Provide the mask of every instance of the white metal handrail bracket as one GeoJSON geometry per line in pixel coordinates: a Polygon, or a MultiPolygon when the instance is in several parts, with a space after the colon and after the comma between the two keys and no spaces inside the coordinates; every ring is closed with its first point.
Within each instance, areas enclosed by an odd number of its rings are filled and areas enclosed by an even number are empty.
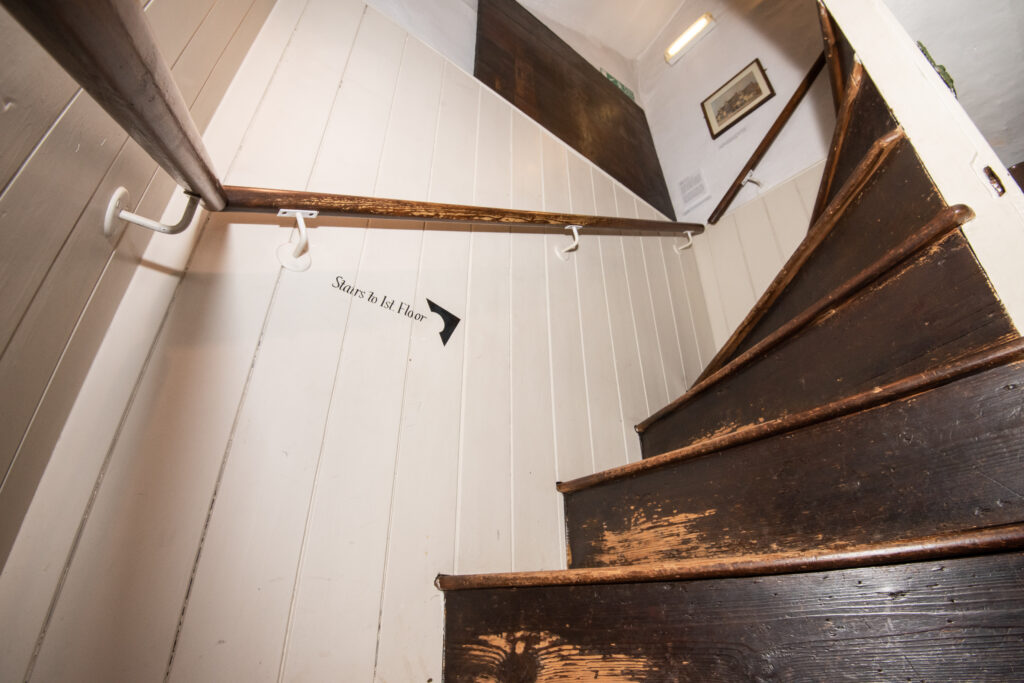
{"type": "Polygon", "coordinates": [[[314,210],[288,209],[279,209],[277,216],[282,217],[295,217],[298,228],[298,242],[293,245],[290,241],[280,245],[275,252],[282,266],[287,269],[299,272],[308,270],[311,265],[311,257],[309,250],[307,227],[305,223],[305,218],[314,218],[318,215],[318,211],[314,210]]]}
{"type": "Polygon", "coordinates": [[[564,261],[568,261],[568,253],[576,251],[579,247],[580,241],[579,230],[584,226],[578,225],[566,225],[564,229],[572,231],[573,239],[572,243],[567,247],[564,248],[554,247],[554,251],[557,257],[564,261]]]}
{"type": "Polygon", "coordinates": [[[185,194],[189,197],[181,219],[174,225],[169,225],[138,215],[123,208],[130,204],[130,196],[128,190],[122,186],[114,191],[108,204],[103,223],[103,232],[108,237],[114,234],[118,221],[126,221],[147,229],[166,234],[172,235],[181,233],[191,225],[199,204],[200,196],[186,190],[185,194]]]}

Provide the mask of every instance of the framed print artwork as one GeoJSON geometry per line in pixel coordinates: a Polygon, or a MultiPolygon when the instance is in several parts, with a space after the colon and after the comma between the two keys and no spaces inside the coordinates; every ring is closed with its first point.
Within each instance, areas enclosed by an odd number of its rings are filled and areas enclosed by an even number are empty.
{"type": "Polygon", "coordinates": [[[775,94],[771,85],[759,60],[756,59],[738,73],[703,101],[701,107],[713,140],[752,112],[775,94]]]}

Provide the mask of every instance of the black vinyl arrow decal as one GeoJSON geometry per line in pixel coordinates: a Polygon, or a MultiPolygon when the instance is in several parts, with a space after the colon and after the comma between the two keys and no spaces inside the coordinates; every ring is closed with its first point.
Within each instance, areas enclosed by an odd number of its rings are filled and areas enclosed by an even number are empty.
{"type": "Polygon", "coordinates": [[[446,345],[451,336],[460,322],[460,318],[451,313],[442,307],[438,305],[429,299],[426,299],[430,311],[439,315],[444,323],[444,328],[439,334],[443,345],[446,345]]]}

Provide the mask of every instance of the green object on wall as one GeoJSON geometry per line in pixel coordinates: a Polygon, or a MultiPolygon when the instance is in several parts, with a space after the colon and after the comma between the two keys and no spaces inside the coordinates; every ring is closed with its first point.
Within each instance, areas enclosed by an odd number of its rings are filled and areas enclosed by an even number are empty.
{"type": "Polygon", "coordinates": [[[957,96],[954,84],[954,80],[947,70],[944,65],[937,64],[930,54],[928,50],[922,42],[918,40],[917,44],[919,48],[940,77],[947,86],[953,93],[955,97],[957,96]]]}

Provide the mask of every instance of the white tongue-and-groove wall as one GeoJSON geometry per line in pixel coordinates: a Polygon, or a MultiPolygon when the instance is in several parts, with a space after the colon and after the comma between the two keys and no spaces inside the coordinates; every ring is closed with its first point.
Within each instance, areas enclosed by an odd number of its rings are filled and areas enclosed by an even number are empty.
{"type": "MultiPolygon", "coordinates": [[[[680,394],[716,350],[693,249],[676,253],[677,237],[582,235],[580,249],[563,262],[553,251],[570,240],[554,231],[521,234],[502,227],[318,219],[311,233],[312,268],[302,274],[281,269],[274,251],[290,234],[275,217],[214,215],[207,222],[179,287],[173,287],[189,238],[154,238],[107,335],[50,462],[0,583],[0,607],[23,614],[17,637],[5,644],[4,677],[37,680],[440,680],[442,596],[432,585],[435,574],[564,567],[561,504],[553,483],[635,460],[640,454],[632,425],[680,394]],[[463,319],[446,346],[439,339],[440,320],[427,312],[427,297],[463,319]],[[418,322],[397,311],[404,303],[426,318],[418,322]],[[156,310],[174,295],[162,321],[156,310]]],[[[654,219],[655,211],[461,70],[359,1],[278,0],[205,136],[226,183],[654,219]]]]}

